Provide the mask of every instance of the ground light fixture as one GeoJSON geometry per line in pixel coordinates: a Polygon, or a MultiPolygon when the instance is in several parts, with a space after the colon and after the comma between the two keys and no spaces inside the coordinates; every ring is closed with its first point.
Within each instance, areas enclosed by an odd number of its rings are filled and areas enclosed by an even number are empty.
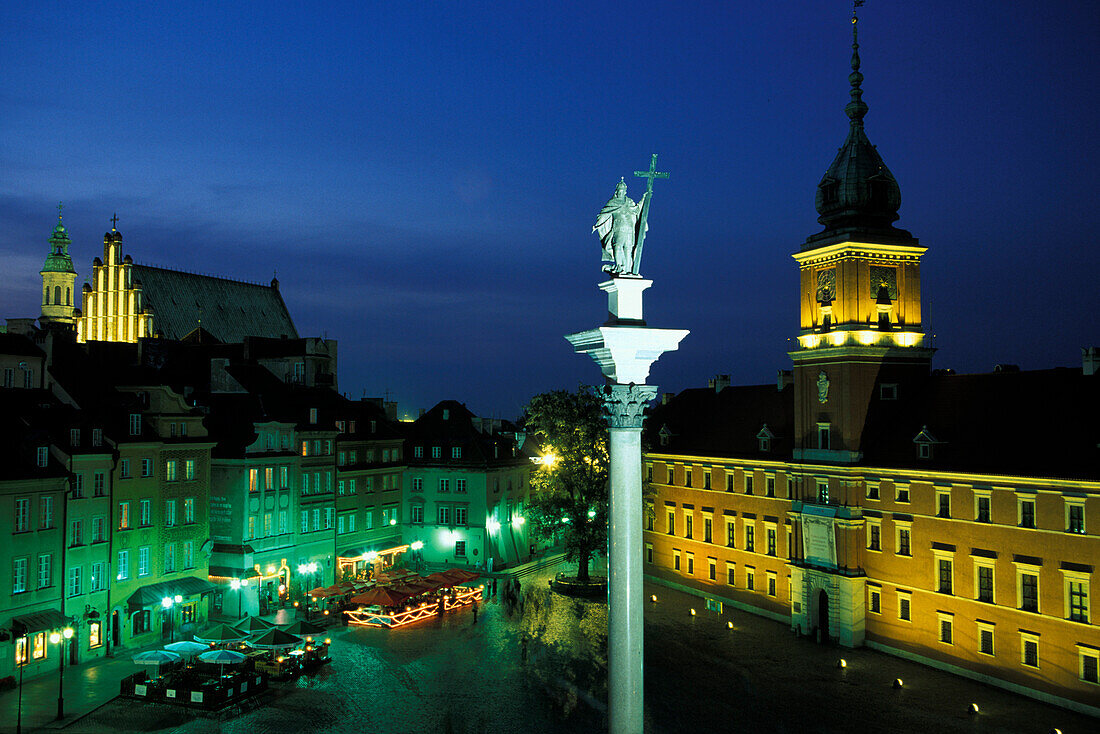
{"type": "Polygon", "coordinates": [[[650,596],[650,600],[652,603],[656,603],[657,601],[657,595],[654,594],[650,596]]]}
{"type": "Polygon", "coordinates": [[[696,616],[696,612],[697,613],[695,608],[690,608],[689,612],[690,616],[696,616]]]}
{"type": "Polygon", "coordinates": [[[893,683],[893,687],[896,689],[900,689],[902,688],[904,684],[902,679],[900,678],[896,678],[893,683]]]}
{"type": "Polygon", "coordinates": [[[731,630],[734,629],[734,625],[732,621],[727,621],[726,625],[728,630],[729,629],[731,630]]]}
{"type": "Polygon", "coordinates": [[[970,703],[968,709],[968,714],[978,714],[980,710],[977,703],[970,703]]]}
{"type": "Polygon", "coordinates": [[[839,669],[845,669],[847,666],[847,660],[842,658],[837,661],[836,666],[839,669]]]}

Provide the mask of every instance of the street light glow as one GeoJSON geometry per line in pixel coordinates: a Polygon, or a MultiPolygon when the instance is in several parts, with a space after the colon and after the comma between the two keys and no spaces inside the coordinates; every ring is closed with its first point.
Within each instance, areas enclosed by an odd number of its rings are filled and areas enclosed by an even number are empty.
{"type": "Polygon", "coordinates": [[[162,599],[161,604],[164,609],[169,609],[173,606],[174,602],[171,597],[166,596],[162,599]]]}
{"type": "Polygon", "coordinates": [[[241,579],[233,578],[230,582],[231,589],[235,590],[239,590],[243,583],[241,579]]]}
{"type": "Polygon", "coordinates": [[[423,542],[419,540],[411,542],[410,548],[413,550],[421,550],[423,547],[423,542]]]}

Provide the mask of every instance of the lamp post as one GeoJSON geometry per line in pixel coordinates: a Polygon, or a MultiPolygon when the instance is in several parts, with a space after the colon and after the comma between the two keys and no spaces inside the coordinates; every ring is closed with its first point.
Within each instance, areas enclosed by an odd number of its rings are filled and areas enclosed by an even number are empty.
{"type": "Polygon", "coordinates": [[[242,588],[248,581],[235,578],[232,578],[230,584],[232,589],[237,592],[238,600],[238,619],[240,619],[242,615],[242,603],[243,593],[242,588]]]}
{"type": "MultiPolygon", "coordinates": [[[[19,668],[19,686],[17,712],[17,721],[16,734],[21,734],[21,700],[23,676],[23,669],[26,665],[28,649],[28,639],[26,635],[26,628],[22,627],[22,635],[20,639],[22,643],[22,657],[17,656],[17,660],[19,668]]],[[[17,640],[17,651],[19,648],[19,643],[17,640]]],[[[15,626],[13,624],[13,632],[15,626]]]]}
{"type": "Polygon", "coordinates": [[[424,564],[422,554],[423,542],[420,540],[415,540],[410,544],[410,548],[416,553],[416,567],[418,571],[422,570],[424,568],[424,564]]]}
{"type": "Polygon", "coordinates": [[[63,677],[65,650],[65,642],[72,638],[74,633],[72,627],[65,627],[63,630],[52,632],[49,637],[51,643],[59,644],[59,682],[57,708],[57,714],[56,719],[60,720],[64,718],[63,677]]]}
{"type": "Polygon", "coordinates": [[[163,598],[161,603],[164,613],[165,624],[168,625],[170,634],[170,642],[174,640],[174,629],[172,609],[176,601],[181,601],[182,597],[178,595],[175,598],[167,596],[163,598]]]}

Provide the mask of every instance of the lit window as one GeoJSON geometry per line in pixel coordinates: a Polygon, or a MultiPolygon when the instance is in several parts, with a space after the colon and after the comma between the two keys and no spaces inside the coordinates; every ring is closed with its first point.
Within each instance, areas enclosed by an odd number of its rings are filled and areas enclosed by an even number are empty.
{"type": "Polygon", "coordinates": [[[454,459],[461,459],[462,451],[461,447],[456,446],[452,447],[451,458],[454,459]]]}

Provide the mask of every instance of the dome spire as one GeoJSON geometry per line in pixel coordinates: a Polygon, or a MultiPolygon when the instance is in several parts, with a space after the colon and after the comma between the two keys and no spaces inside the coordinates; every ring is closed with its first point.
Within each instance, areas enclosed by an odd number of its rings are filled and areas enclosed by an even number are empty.
{"type": "Polygon", "coordinates": [[[852,18],[852,32],[853,36],[851,65],[852,73],[848,76],[851,87],[850,93],[851,99],[845,110],[853,125],[862,126],[862,121],[868,110],[868,106],[862,100],[862,91],[861,87],[864,77],[859,70],[861,63],[858,51],[859,47],[858,38],[858,20],[857,9],[863,6],[864,0],[854,0],[852,18]]]}

